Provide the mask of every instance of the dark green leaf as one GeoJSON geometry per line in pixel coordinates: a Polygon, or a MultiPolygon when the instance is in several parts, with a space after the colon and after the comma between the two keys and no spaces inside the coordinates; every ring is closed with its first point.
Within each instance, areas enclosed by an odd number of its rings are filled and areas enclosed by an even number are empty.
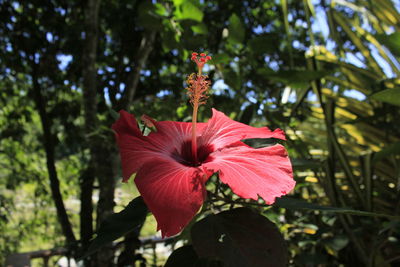
{"type": "Polygon", "coordinates": [[[214,64],[218,64],[222,63],[226,64],[230,62],[231,58],[229,55],[225,54],[217,54],[212,56],[212,61],[210,61],[214,64]]]}
{"type": "Polygon", "coordinates": [[[192,245],[187,245],[182,247],[175,250],[169,257],[164,267],[223,267],[222,263],[216,260],[203,258],[199,259],[192,245]]]}
{"type": "Polygon", "coordinates": [[[157,8],[157,7],[150,2],[144,2],[140,5],[141,11],[138,16],[137,21],[138,19],[138,24],[149,30],[160,30],[161,28],[161,21],[159,17],[156,13],[158,9],[157,8]]]}
{"type": "Polygon", "coordinates": [[[298,169],[296,170],[305,169],[316,169],[321,167],[321,162],[315,160],[296,158],[292,158],[291,160],[293,168],[298,169]]]}
{"type": "Polygon", "coordinates": [[[394,33],[389,35],[381,34],[377,36],[377,39],[389,49],[392,53],[394,55],[398,57],[400,57],[400,32],[396,32],[394,33]]]}
{"type": "Polygon", "coordinates": [[[203,23],[200,23],[200,24],[192,26],[191,28],[194,33],[203,34],[207,34],[208,32],[207,26],[203,23]]]}
{"type": "Polygon", "coordinates": [[[250,124],[251,121],[253,117],[254,112],[258,105],[250,103],[245,109],[244,109],[240,117],[240,122],[246,124],[250,124]]]}
{"type": "Polygon", "coordinates": [[[325,206],[309,203],[303,200],[286,197],[276,199],[275,205],[284,208],[298,210],[298,209],[313,210],[323,211],[330,212],[361,216],[384,217],[392,218],[396,219],[400,219],[400,216],[395,216],[378,213],[356,210],[348,208],[341,208],[337,207],[325,206]]]}
{"type": "Polygon", "coordinates": [[[229,33],[228,38],[228,42],[235,43],[242,43],[244,39],[245,35],[245,30],[243,24],[241,20],[236,14],[232,14],[229,19],[229,25],[228,29],[229,33]]]}
{"type": "Polygon", "coordinates": [[[400,106],[400,88],[389,88],[391,89],[387,89],[374,94],[369,97],[371,98],[377,100],[394,105],[400,106]]]}
{"type": "Polygon", "coordinates": [[[241,141],[254,148],[261,148],[274,145],[277,143],[277,139],[271,138],[252,138],[248,139],[245,139],[241,141]]]}
{"type": "Polygon", "coordinates": [[[287,252],[283,237],[278,230],[275,225],[262,215],[258,214],[247,208],[240,208],[222,212],[216,215],[211,215],[196,223],[192,228],[192,240],[195,250],[200,257],[220,259],[225,266],[234,267],[275,266],[286,266],[287,262],[287,252]]]}
{"type": "Polygon", "coordinates": [[[129,203],[125,209],[118,213],[113,214],[108,217],[101,223],[99,228],[97,232],[97,236],[93,239],[84,257],[88,256],[95,252],[103,246],[110,243],[115,240],[136,229],[142,225],[146,217],[148,210],[142,198],[143,197],[137,197],[129,203]]]}
{"type": "Polygon", "coordinates": [[[398,143],[395,143],[385,147],[380,151],[374,154],[372,162],[375,163],[388,156],[393,155],[400,154],[400,142],[396,142],[398,143]]]}
{"type": "Polygon", "coordinates": [[[330,73],[329,71],[320,71],[300,70],[282,70],[284,71],[266,73],[267,76],[265,78],[275,81],[284,83],[286,85],[296,89],[305,89],[309,87],[311,81],[322,78],[330,73]]]}
{"type": "Polygon", "coordinates": [[[277,43],[273,40],[276,40],[277,36],[272,34],[267,34],[269,35],[265,35],[257,36],[253,38],[249,41],[249,47],[251,52],[257,55],[261,55],[267,53],[269,53],[277,48],[277,43]]]}
{"type": "Polygon", "coordinates": [[[169,257],[164,267],[193,267],[195,263],[198,259],[198,257],[196,253],[191,245],[187,245],[179,248],[174,251],[169,257]]]}
{"type": "Polygon", "coordinates": [[[337,235],[326,240],[324,243],[336,251],[339,251],[348,245],[349,241],[349,238],[345,235],[337,235]]]}

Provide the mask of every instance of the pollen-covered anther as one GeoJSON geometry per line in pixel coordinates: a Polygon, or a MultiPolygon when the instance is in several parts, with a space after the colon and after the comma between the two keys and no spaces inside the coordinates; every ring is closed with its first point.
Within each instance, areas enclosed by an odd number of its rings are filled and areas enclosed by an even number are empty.
{"type": "Polygon", "coordinates": [[[187,79],[187,81],[188,87],[186,88],[190,101],[191,104],[194,105],[197,103],[199,105],[205,104],[208,97],[208,90],[210,86],[210,82],[207,75],[200,75],[200,76],[194,73],[190,75],[189,75],[187,79]]]}

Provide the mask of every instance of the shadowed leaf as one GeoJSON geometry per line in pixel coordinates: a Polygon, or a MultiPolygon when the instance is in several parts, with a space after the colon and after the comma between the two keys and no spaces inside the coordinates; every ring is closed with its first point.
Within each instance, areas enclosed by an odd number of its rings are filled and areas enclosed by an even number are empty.
{"type": "Polygon", "coordinates": [[[387,103],[394,105],[400,106],[400,88],[390,88],[392,89],[387,89],[374,94],[369,97],[373,99],[374,99],[387,103]]]}
{"type": "Polygon", "coordinates": [[[242,43],[244,39],[245,34],[245,30],[242,22],[239,17],[235,14],[232,14],[229,19],[229,29],[228,27],[229,32],[228,41],[235,43],[242,43]]]}
{"type": "Polygon", "coordinates": [[[131,201],[125,209],[118,213],[113,214],[108,217],[101,223],[96,237],[92,241],[84,257],[91,255],[103,246],[108,244],[117,239],[132,231],[141,225],[144,221],[148,212],[146,205],[143,201],[142,197],[137,197],[131,201]]]}
{"type": "Polygon", "coordinates": [[[192,229],[192,239],[195,250],[200,257],[206,257],[219,259],[223,262],[225,266],[233,267],[274,266],[286,266],[287,262],[287,252],[283,237],[278,230],[275,225],[262,215],[258,214],[247,208],[239,208],[237,209],[222,212],[216,215],[211,215],[200,221],[195,224],[192,229]]]}
{"type": "Polygon", "coordinates": [[[314,210],[330,212],[340,213],[352,215],[364,216],[381,217],[385,217],[397,219],[400,219],[400,216],[395,216],[384,214],[363,211],[346,208],[335,207],[318,205],[317,204],[309,203],[303,200],[286,197],[282,198],[277,198],[274,205],[284,208],[297,210],[299,209],[314,210]]]}

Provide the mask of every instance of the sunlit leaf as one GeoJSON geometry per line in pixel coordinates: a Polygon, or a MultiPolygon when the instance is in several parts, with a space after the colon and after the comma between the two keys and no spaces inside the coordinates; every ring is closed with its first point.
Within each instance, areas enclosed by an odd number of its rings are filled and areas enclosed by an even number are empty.
{"type": "Polygon", "coordinates": [[[201,22],[203,18],[203,12],[195,5],[189,1],[185,1],[181,4],[180,4],[176,11],[175,16],[176,14],[176,19],[181,20],[192,20],[196,21],[201,22]]]}

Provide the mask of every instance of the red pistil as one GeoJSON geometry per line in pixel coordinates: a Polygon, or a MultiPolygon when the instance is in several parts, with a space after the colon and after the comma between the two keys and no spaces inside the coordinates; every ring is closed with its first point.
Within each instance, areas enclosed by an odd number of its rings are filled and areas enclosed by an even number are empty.
{"type": "Polygon", "coordinates": [[[198,108],[200,104],[205,104],[207,97],[207,93],[210,83],[207,76],[202,75],[202,71],[204,64],[212,58],[204,53],[201,53],[199,58],[198,53],[194,52],[191,57],[191,60],[197,64],[198,68],[198,73],[189,75],[187,82],[189,86],[187,88],[190,101],[193,106],[192,125],[192,143],[191,141],[192,149],[192,154],[196,165],[198,163],[197,148],[197,142],[196,129],[198,108]]]}

